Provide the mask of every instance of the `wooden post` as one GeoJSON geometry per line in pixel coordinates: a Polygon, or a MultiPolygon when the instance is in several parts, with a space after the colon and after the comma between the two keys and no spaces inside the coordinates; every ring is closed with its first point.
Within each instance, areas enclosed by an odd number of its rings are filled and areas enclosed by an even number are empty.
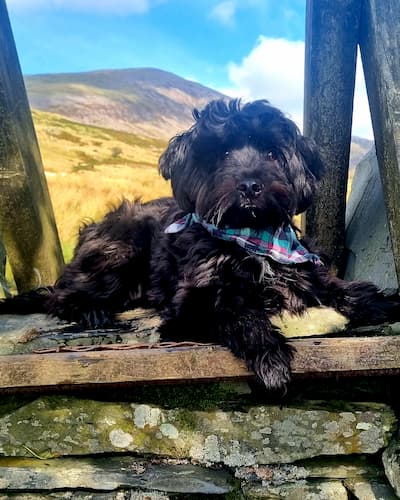
{"type": "Polygon", "coordinates": [[[399,0],[364,0],[361,21],[360,46],[374,133],[378,162],[384,190],[386,207],[398,280],[400,281],[400,33],[399,29],[400,13],[400,5],[399,0]]]}
{"type": "Polygon", "coordinates": [[[4,0],[0,0],[0,231],[13,272],[15,281],[19,291],[23,291],[42,285],[53,283],[60,274],[63,264],[62,254],[47,186],[21,71],[4,0]]]}
{"type": "Polygon", "coordinates": [[[346,196],[351,134],[353,101],[359,24],[361,8],[361,0],[307,0],[306,29],[304,124],[304,134],[314,139],[319,147],[326,169],[326,174],[318,192],[314,203],[303,219],[303,230],[316,241],[317,245],[326,252],[336,269],[341,267],[344,249],[345,217],[346,196]]]}

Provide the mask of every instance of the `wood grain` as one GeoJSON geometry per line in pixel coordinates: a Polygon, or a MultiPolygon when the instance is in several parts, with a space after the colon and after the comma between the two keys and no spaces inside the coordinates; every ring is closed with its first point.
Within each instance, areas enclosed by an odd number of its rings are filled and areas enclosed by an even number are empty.
{"type": "Polygon", "coordinates": [[[4,0],[0,0],[0,183],[0,231],[18,290],[25,291],[41,285],[52,284],[59,276],[63,267],[63,259],[51,203],[42,164],[41,158],[17,53],[4,0]]]}
{"type": "Polygon", "coordinates": [[[335,267],[341,267],[344,249],[346,195],[351,136],[353,101],[355,79],[357,47],[361,5],[361,0],[307,0],[306,20],[304,108],[304,135],[315,140],[326,168],[326,173],[316,193],[313,203],[303,219],[303,229],[329,257],[335,267]]]}
{"type": "MultiPolygon", "coordinates": [[[[15,355],[0,357],[0,389],[54,387],[88,385],[163,382],[201,381],[236,378],[248,378],[254,375],[247,370],[244,362],[234,357],[230,351],[220,346],[200,347],[118,350],[102,351],[15,355]]],[[[302,339],[290,342],[297,350],[292,367],[294,376],[323,376],[327,374],[343,375],[370,374],[374,375],[392,370],[400,371],[400,336],[388,337],[380,337],[302,339]]]]}
{"type": "Polygon", "coordinates": [[[400,281],[400,212],[399,208],[400,190],[400,66],[400,33],[398,27],[398,21],[400,17],[400,4],[398,0],[365,0],[363,4],[360,37],[360,47],[369,102],[374,133],[378,163],[384,190],[386,208],[398,280],[400,281]]]}

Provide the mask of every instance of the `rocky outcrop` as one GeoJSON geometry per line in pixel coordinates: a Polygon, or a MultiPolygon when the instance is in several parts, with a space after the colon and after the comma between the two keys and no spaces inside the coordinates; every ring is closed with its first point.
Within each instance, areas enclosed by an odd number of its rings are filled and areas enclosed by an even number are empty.
{"type": "Polygon", "coordinates": [[[383,454],[383,462],[386,474],[390,483],[398,496],[400,497],[400,436],[395,437],[390,444],[385,450],[383,454]]]}
{"type": "Polygon", "coordinates": [[[381,404],[352,404],[331,406],[327,403],[311,402],[301,406],[254,406],[245,411],[198,411],[179,408],[169,410],[145,404],[106,402],[65,397],[42,397],[3,415],[0,419],[0,454],[4,456],[40,457],[44,458],[111,453],[131,452],[180,459],[190,459],[205,465],[222,464],[232,467],[260,464],[289,463],[301,459],[322,455],[372,454],[386,446],[397,424],[391,408],[381,404]]]}
{"type": "MultiPolygon", "coordinates": [[[[80,498],[81,492],[93,490],[83,498],[123,499],[140,498],[143,491],[150,498],[173,498],[177,495],[239,495],[246,498],[308,498],[345,499],[350,490],[357,498],[367,499],[365,491],[392,491],[374,455],[387,446],[395,431],[396,419],[392,410],[386,404],[307,401],[293,405],[251,405],[244,408],[238,391],[234,409],[222,409],[227,402],[211,403],[209,409],[198,410],[193,398],[170,409],[154,404],[106,401],[65,396],[45,396],[26,401],[7,397],[0,406],[0,491],[30,493],[25,498],[39,498],[42,492],[70,491],[73,498],[80,498]]],[[[232,387],[225,394],[232,406],[232,387]]]]}
{"type": "Polygon", "coordinates": [[[347,205],[346,216],[346,246],[349,252],[347,266],[345,273],[345,280],[364,280],[371,281],[381,288],[391,292],[399,288],[397,279],[389,232],[386,212],[383,195],[383,190],[375,151],[370,151],[357,167],[353,181],[351,194],[347,205]]]}

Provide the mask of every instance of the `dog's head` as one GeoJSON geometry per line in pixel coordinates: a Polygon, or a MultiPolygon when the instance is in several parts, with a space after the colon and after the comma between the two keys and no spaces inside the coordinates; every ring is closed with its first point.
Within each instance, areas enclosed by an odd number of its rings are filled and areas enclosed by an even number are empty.
{"type": "Polygon", "coordinates": [[[200,112],[194,110],[195,123],[189,130],[173,138],[160,159],[160,170],[165,179],[171,179],[174,196],[182,209],[187,212],[196,212],[200,217],[217,226],[264,228],[271,225],[276,226],[290,221],[293,215],[303,211],[310,205],[316,185],[322,174],[322,165],[314,143],[301,135],[296,125],[281,112],[264,100],[243,104],[238,100],[216,100],[211,102],[200,112]]]}

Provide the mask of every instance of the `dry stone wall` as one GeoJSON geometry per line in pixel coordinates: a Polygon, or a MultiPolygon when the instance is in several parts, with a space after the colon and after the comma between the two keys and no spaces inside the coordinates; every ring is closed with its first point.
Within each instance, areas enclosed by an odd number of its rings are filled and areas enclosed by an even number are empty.
{"type": "MultiPolygon", "coordinates": [[[[135,499],[148,500],[190,498],[338,500],[345,499],[371,500],[400,498],[400,441],[397,434],[399,409],[397,394],[399,378],[391,377],[330,380],[305,380],[292,383],[286,395],[273,398],[254,382],[220,382],[202,384],[150,385],[82,389],[67,393],[45,392],[2,394],[0,400],[0,499],[135,499]]],[[[28,353],[35,349],[78,344],[156,342],[157,316],[138,311],[135,317],[135,327],[124,332],[84,332],[71,329],[41,315],[26,317],[3,316],[0,323],[0,355],[28,353]]]]}

